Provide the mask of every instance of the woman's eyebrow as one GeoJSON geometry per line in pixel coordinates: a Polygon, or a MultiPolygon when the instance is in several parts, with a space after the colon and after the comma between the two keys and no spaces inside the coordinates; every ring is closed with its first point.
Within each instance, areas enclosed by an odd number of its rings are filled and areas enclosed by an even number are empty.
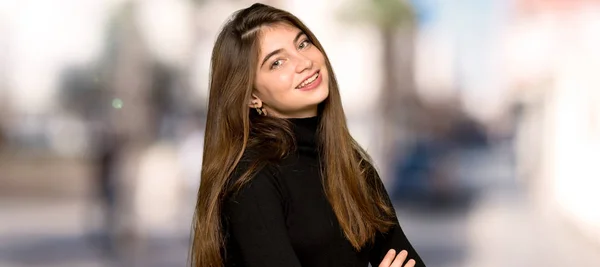
{"type": "MultiPolygon", "coordinates": [[[[265,56],[261,64],[261,68],[268,60],[269,58],[281,52],[283,49],[279,48],[281,49],[277,49],[271,52],[265,56]]],[[[293,38],[293,43],[296,43],[303,34],[304,36],[304,32],[303,31],[299,31],[296,35],[294,39],[293,38]]]]}

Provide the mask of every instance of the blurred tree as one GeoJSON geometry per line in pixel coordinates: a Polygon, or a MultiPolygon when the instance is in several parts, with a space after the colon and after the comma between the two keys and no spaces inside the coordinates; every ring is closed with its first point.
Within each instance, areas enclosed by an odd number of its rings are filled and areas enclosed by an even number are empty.
{"type": "Polygon", "coordinates": [[[354,23],[368,23],[376,26],[383,30],[390,30],[394,31],[400,28],[404,28],[408,26],[412,26],[414,21],[414,14],[410,4],[402,0],[353,0],[349,6],[347,6],[340,11],[339,16],[343,21],[354,23]]]}
{"type": "Polygon", "coordinates": [[[100,70],[94,65],[77,65],[67,67],[60,72],[60,97],[58,97],[62,109],[76,113],[86,121],[91,122],[97,122],[104,119],[104,115],[107,109],[106,103],[108,103],[106,91],[106,80],[99,77],[100,70]]]}
{"type": "Polygon", "coordinates": [[[409,106],[414,104],[416,96],[413,74],[413,68],[415,15],[409,3],[403,0],[356,0],[341,10],[338,18],[350,24],[365,24],[375,26],[380,34],[382,49],[382,88],[380,96],[380,112],[383,122],[383,147],[391,149],[384,152],[384,159],[391,159],[395,148],[397,128],[407,122],[410,110],[409,106]]]}
{"type": "Polygon", "coordinates": [[[114,15],[110,23],[105,57],[103,66],[109,74],[109,87],[112,95],[111,100],[110,118],[119,134],[123,135],[128,139],[134,139],[136,143],[143,146],[153,139],[154,129],[152,125],[157,119],[150,117],[152,113],[151,92],[152,60],[136,23],[135,12],[138,2],[127,2],[114,15]]]}
{"type": "MultiPolygon", "coordinates": [[[[104,108],[104,113],[101,117],[102,127],[97,158],[101,171],[98,176],[101,194],[105,202],[113,204],[108,205],[107,216],[114,220],[111,224],[118,238],[117,244],[125,246],[117,249],[120,255],[132,255],[131,250],[138,237],[138,224],[134,202],[137,191],[139,180],[137,176],[137,169],[143,152],[156,138],[158,122],[152,96],[152,92],[154,61],[146,46],[139,29],[136,24],[136,10],[139,4],[138,0],[124,3],[115,10],[107,25],[107,29],[104,52],[98,64],[97,74],[94,79],[104,86],[105,101],[101,101],[104,108]],[[112,173],[108,177],[105,173],[112,173]]],[[[129,261],[134,259],[126,256],[123,260],[129,261]]],[[[131,262],[126,265],[133,266],[131,262]]]]}
{"type": "MultiPolygon", "coordinates": [[[[135,173],[139,155],[154,139],[157,131],[156,106],[153,96],[155,69],[152,58],[148,52],[135,24],[135,14],[136,2],[127,2],[117,8],[109,19],[105,32],[104,49],[97,61],[91,64],[70,66],[64,69],[61,74],[60,99],[62,108],[78,115],[91,126],[90,136],[92,141],[90,155],[94,167],[92,189],[93,203],[99,203],[102,208],[104,229],[102,248],[111,253],[117,251],[115,245],[125,244],[134,240],[136,224],[133,207],[136,184],[135,173]]],[[[128,253],[118,253],[124,255],[128,253]]]]}

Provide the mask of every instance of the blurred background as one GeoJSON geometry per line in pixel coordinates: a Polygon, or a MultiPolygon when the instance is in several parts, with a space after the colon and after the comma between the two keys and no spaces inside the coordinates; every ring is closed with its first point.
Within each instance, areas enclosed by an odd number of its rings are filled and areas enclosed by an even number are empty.
{"type": "MultiPolygon", "coordinates": [[[[537,266],[600,266],[600,90],[600,1],[592,0],[274,0],[262,2],[293,12],[313,30],[324,46],[336,70],[352,135],[371,153],[393,200],[405,232],[428,266],[454,267],[537,266]]],[[[206,111],[210,51],[220,27],[233,11],[249,6],[253,1],[239,0],[0,0],[0,267],[186,266],[191,220],[199,180],[206,111]]]]}

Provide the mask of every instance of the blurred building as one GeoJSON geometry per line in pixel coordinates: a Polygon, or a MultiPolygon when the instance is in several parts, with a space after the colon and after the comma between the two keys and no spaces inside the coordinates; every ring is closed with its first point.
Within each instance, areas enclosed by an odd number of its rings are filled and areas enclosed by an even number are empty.
{"type": "Polygon", "coordinates": [[[594,70],[598,69],[600,62],[598,50],[600,43],[600,1],[556,1],[516,1],[516,18],[506,35],[507,47],[506,68],[515,99],[520,105],[520,131],[518,143],[520,175],[530,187],[542,212],[558,215],[596,243],[600,243],[600,213],[595,204],[600,202],[598,193],[600,172],[596,162],[600,155],[599,149],[598,115],[600,104],[598,96],[600,81],[594,70]]]}

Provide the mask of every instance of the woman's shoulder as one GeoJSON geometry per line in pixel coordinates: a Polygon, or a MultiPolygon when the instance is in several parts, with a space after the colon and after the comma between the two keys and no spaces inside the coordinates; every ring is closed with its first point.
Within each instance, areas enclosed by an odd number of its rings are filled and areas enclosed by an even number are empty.
{"type": "Polygon", "coordinates": [[[242,157],[234,169],[228,182],[227,192],[224,198],[224,202],[223,211],[227,214],[245,212],[252,210],[258,207],[274,207],[278,209],[282,209],[287,201],[287,194],[279,179],[275,166],[271,163],[258,161],[254,158],[242,157]]]}
{"type": "Polygon", "coordinates": [[[260,156],[262,152],[260,150],[253,148],[247,148],[243,153],[240,159],[236,165],[234,169],[233,176],[239,176],[248,171],[253,170],[255,174],[268,175],[266,174],[273,175],[276,168],[275,162],[269,161],[260,156]]]}
{"type": "Polygon", "coordinates": [[[278,169],[275,163],[267,161],[261,159],[258,151],[250,149],[243,152],[243,154],[239,161],[236,165],[230,176],[228,188],[233,191],[264,190],[279,186],[278,177],[278,169]]]}

